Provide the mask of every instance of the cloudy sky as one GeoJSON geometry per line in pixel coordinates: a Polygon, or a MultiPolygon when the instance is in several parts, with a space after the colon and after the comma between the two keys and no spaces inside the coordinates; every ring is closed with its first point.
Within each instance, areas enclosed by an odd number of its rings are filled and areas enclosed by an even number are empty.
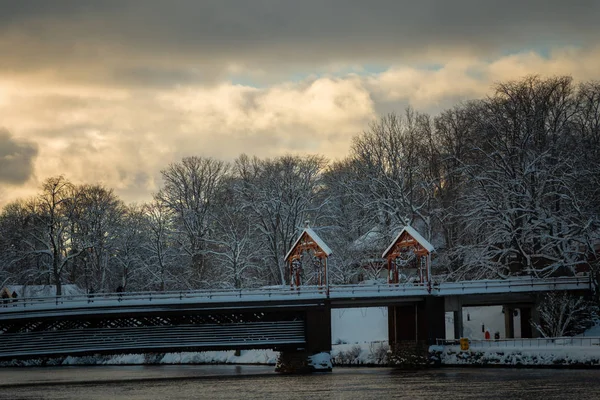
{"type": "Polygon", "coordinates": [[[0,204],[35,193],[45,178],[63,174],[75,183],[102,183],[113,188],[127,202],[148,200],[160,185],[160,170],[185,156],[196,155],[232,160],[242,152],[267,158],[288,153],[321,153],[332,159],[344,157],[351,139],[381,114],[411,106],[421,111],[434,113],[464,99],[486,96],[494,82],[531,75],[571,75],[577,80],[600,80],[600,0],[503,0],[416,0],[129,0],[0,0],[0,204]]]}

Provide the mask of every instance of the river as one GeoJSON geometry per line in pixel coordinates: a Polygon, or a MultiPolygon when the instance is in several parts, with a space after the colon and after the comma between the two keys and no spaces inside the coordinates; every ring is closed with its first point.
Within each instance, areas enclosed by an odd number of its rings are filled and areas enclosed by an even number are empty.
{"type": "Polygon", "coordinates": [[[532,400],[569,399],[600,399],[600,370],[516,369],[491,368],[485,369],[468,368],[464,369],[449,368],[413,371],[397,370],[389,368],[335,368],[332,373],[294,376],[284,376],[273,373],[273,366],[204,366],[179,365],[175,366],[105,366],[83,367],[0,368],[0,399],[70,399],[85,400],[108,399],[245,399],[383,399],[390,398],[423,399],[509,399],[524,398],[532,400]]]}

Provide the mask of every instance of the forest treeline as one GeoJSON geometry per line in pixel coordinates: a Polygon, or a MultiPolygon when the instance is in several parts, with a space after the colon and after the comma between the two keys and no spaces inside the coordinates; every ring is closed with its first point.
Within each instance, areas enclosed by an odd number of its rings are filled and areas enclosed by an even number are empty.
{"type": "Polygon", "coordinates": [[[111,189],[99,184],[75,185],[63,176],[46,179],[37,196],[7,204],[0,213],[0,284],[56,284],[59,294],[63,284],[72,283],[88,290],[113,292],[118,285],[128,290],[169,290],[224,287],[252,287],[287,283],[287,273],[283,258],[307,220],[334,251],[328,263],[332,283],[346,283],[377,276],[384,265],[380,254],[403,226],[409,223],[436,246],[433,268],[439,279],[503,278],[512,275],[572,275],[591,267],[595,270],[600,238],[600,82],[575,83],[570,77],[539,78],[535,76],[497,84],[489,97],[462,103],[435,116],[408,109],[402,113],[385,115],[353,139],[350,152],[344,160],[331,163],[317,155],[263,159],[242,155],[231,163],[203,157],[188,157],[164,167],[161,187],[149,203],[125,205],[111,189]]]}

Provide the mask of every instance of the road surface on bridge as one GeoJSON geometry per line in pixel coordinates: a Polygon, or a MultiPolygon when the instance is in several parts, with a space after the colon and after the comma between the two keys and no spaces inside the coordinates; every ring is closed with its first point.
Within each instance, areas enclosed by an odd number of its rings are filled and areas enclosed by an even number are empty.
{"type": "Polygon", "coordinates": [[[242,309],[245,303],[255,308],[258,303],[268,304],[272,307],[279,303],[286,307],[293,303],[329,300],[334,307],[338,304],[348,304],[354,301],[358,303],[367,299],[386,301],[395,299],[409,301],[430,296],[449,296],[544,292],[557,290],[561,291],[590,290],[591,279],[587,277],[565,277],[540,279],[519,277],[502,280],[483,280],[439,283],[431,286],[420,284],[344,285],[333,285],[327,287],[305,286],[293,289],[288,286],[248,289],[179,291],[167,292],[134,292],[36,298],[22,298],[4,305],[0,312],[0,320],[13,318],[24,313],[30,314],[62,310],[85,309],[92,313],[107,312],[108,308],[124,309],[132,307],[139,311],[145,306],[153,310],[163,307],[185,306],[218,304],[222,306],[229,304],[242,309]]]}

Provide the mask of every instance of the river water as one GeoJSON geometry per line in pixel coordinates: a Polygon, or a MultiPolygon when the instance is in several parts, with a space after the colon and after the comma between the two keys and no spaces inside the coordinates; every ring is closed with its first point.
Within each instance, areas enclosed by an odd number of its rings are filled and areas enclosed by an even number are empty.
{"type": "Polygon", "coordinates": [[[105,366],[83,367],[7,368],[0,369],[0,399],[73,399],[84,400],[107,399],[319,399],[379,399],[395,398],[418,399],[522,399],[541,400],[560,399],[565,400],[600,399],[600,370],[512,369],[489,368],[485,369],[461,369],[449,368],[414,371],[397,370],[389,368],[335,368],[332,373],[294,376],[284,376],[273,373],[273,366],[105,366]]]}

